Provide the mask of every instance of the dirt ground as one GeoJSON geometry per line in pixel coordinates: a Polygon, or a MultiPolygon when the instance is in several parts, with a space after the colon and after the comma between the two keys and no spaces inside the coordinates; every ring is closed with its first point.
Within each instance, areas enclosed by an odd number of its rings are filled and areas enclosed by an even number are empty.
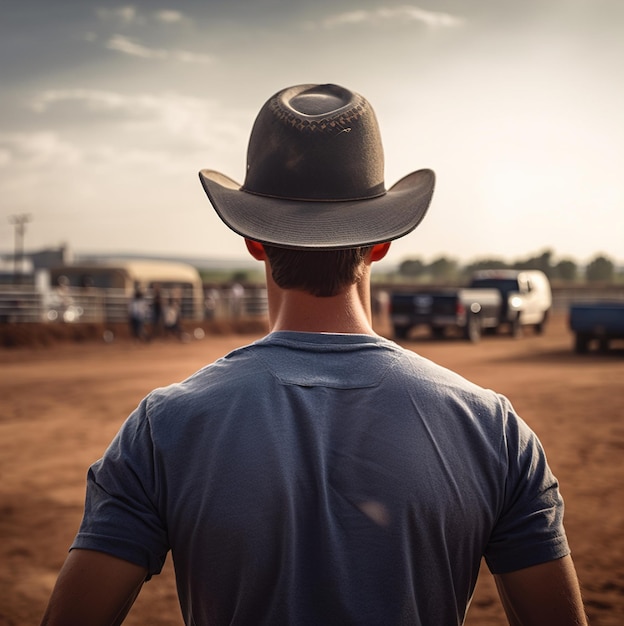
{"type": "MultiPolygon", "coordinates": [[[[256,334],[207,336],[184,343],[163,340],[139,345],[123,339],[108,343],[94,339],[80,343],[57,343],[45,348],[0,349],[0,625],[5,626],[38,624],[57,574],[81,518],[86,467],[100,456],[130,410],[154,387],[182,379],[203,365],[260,335],[256,334]]],[[[528,332],[518,340],[503,336],[487,337],[475,346],[453,338],[435,342],[422,335],[403,345],[455,370],[478,383],[505,393],[542,440],[566,501],[566,525],[592,626],[620,626],[624,621],[624,350],[620,347],[606,354],[575,355],[564,316],[554,316],[543,337],[528,332]]],[[[169,560],[162,575],[147,583],[125,623],[130,625],[169,626],[182,624],[169,560]]],[[[466,623],[470,626],[505,624],[492,579],[484,565],[466,623]]]]}

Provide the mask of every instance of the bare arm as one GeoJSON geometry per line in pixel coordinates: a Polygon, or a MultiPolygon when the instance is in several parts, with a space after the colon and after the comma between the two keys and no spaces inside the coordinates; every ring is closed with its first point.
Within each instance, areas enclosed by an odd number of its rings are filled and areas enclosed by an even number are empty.
{"type": "Polygon", "coordinates": [[[144,568],[101,552],[77,549],[70,552],[61,570],[40,626],[116,626],[122,623],[140,591],[147,573],[144,568]]]}
{"type": "Polygon", "coordinates": [[[583,606],[578,580],[571,557],[567,556],[557,560],[509,573],[495,576],[499,594],[511,626],[587,626],[587,621],[583,606]]]}

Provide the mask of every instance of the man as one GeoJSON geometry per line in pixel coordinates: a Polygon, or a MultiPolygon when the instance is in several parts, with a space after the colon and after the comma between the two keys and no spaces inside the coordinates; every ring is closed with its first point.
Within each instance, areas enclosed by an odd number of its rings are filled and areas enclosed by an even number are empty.
{"type": "Polygon", "coordinates": [[[376,334],[371,325],[369,286],[371,264],[385,257],[391,241],[412,231],[424,216],[433,194],[434,176],[430,170],[415,171],[385,191],[382,148],[374,112],[364,98],[337,85],[301,85],[278,92],[261,108],[250,138],[246,179],[243,187],[218,172],[203,170],[199,176],[214,208],[229,227],[244,237],[251,256],[265,264],[271,331],[264,339],[239,349],[203,369],[184,382],[152,392],[131,415],[103,457],[90,468],[84,520],[58,579],[43,624],[120,624],[145,580],[159,572],[168,551],[172,551],[182,612],[187,624],[391,625],[395,624],[454,625],[463,623],[483,555],[494,575],[511,624],[558,625],[586,624],[579,589],[562,522],[563,502],[538,440],[504,397],[483,389],[376,334]]]}

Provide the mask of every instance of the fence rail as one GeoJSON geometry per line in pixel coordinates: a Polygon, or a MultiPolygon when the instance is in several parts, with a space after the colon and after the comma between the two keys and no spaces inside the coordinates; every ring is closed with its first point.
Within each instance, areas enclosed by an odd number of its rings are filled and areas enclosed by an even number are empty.
{"type": "Polygon", "coordinates": [[[589,288],[585,287],[581,288],[568,288],[564,287],[553,289],[553,309],[559,311],[567,310],[573,304],[581,304],[593,302],[611,301],[624,302],[624,287],[617,287],[589,288]]]}
{"type": "MultiPolygon", "coordinates": [[[[122,289],[87,288],[66,288],[61,290],[41,291],[30,285],[1,285],[0,290],[0,323],[49,322],[99,322],[110,323],[125,322],[128,317],[128,307],[132,296],[122,289]]],[[[234,293],[226,289],[209,289],[200,308],[201,316],[196,313],[198,309],[192,295],[183,293],[181,297],[181,318],[188,320],[211,319],[230,319],[238,317],[257,317],[267,315],[268,306],[265,289],[256,288],[234,293]]],[[[147,293],[145,298],[151,306],[151,294],[147,293]]]]}
{"type": "MultiPolygon", "coordinates": [[[[72,287],[60,290],[41,291],[32,285],[0,285],[0,323],[25,322],[95,322],[114,323],[126,321],[130,295],[122,289],[89,288],[85,289],[72,287]]],[[[182,319],[191,320],[208,319],[225,320],[240,317],[255,317],[266,316],[268,308],[266,290],[262,287],[250,287],[241,292],[223,288],[206,289],[203,303],[197,307],[190,292],[182,293],[181,300],[182,319]],[[202,311],[201,318],[197,313],[198,308],[202,311]]],[[[624,287],[603,287],[589,288],[561,287],[553,289],[553,311],[566,311],[571,304],[610,300],[624,302],[624,287]]],[[[391,291],[391,287],[373,286],[373,292],[391,291]]],[[[147,293],[146,298],[151,304],[151,294],[147,293]]]]}

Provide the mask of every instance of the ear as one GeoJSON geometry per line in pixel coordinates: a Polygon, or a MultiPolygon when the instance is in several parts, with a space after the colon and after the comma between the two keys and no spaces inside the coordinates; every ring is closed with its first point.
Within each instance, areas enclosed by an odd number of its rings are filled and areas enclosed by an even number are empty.
{"type": "Polygon", "coordinates": [[[263,261],[267,258],[262,244],[258,242],[245,238],[245,243],[247,248],[249,252],[253,258],[259,261],[263,261]]]}
{"type": "Polygon", "coordinates": [[[379,261],[385,257],[390,247],[390,241],[385,243],[377,244],[373,246],[370,257],[372,262],[379,261]]]}

